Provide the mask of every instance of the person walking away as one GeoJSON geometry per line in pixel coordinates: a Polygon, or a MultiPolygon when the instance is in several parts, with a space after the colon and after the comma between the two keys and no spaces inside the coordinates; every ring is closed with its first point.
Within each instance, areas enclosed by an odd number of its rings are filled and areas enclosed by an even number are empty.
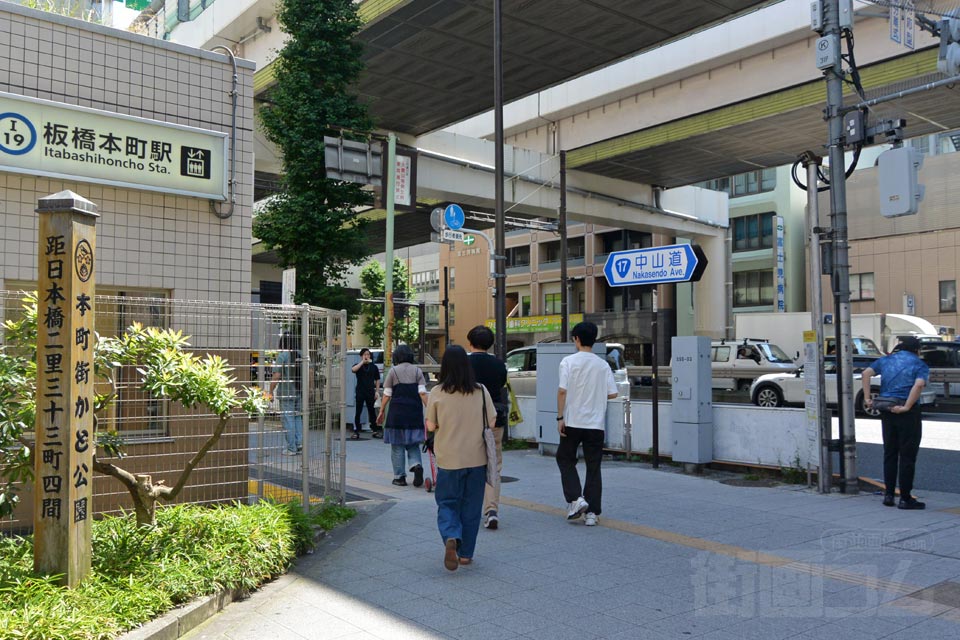
{"type": "Polygon", "coordinates": [[[287,331],[281,335],[278,347],[279,352],[276,358],[269,393],[271,397],[277,397],[279,401],[281,422],[285,431],[286,441],[286,448],[281,454],[287,456],[294,456],[302,451],[302,435],[301,390],[298,383],[300,376],[297,368],[301,366],[299,355],[292,335],[287,331]]]}
{"type": "Polygon", "coordinates": [[[356,377],[355,407],[356,408],[352,439],[359,440],[362,428],[361,419],[363,408],[366,407],[370,426],[375,438],[377,434],[375,401],[379,394],[380,380],[379,368],[372,361],[371,351],[367,348],[362,348],[360,354],[361,360],[351,368],[356,377]]]}
{"type": "MultiPolygon", "coordinates": [[[[496,447],[497,472],[499,476],[502,469],[502,441],[509,415],[509,396],[505,399],[507,372],[505,364],[494,356],[488,353],[494,342],[494,335],[491,329],[481,324],[470,330],[467,335],[470,364],[477,382],[483,385],[494,402],[496,409],[496,424],[493,429],[496,447]]],[[[495,531],[499,525],[498,511],[499,507],[500,491],[499,483],[495,485],[485,484],[483,511],[484,515],[483,526],[495,531]]]]}
{"type": "Polygon", "coordinates": [[[929,367],[919,358],[920,342],[916,337],[908,336],[903,338],[891,354],[878,359],[862,373],[863,396],[865,407],[870,408],[876,398],[872,398],[870,380],[875,375],[881,375],[880,397],[894,399],[896,404],[880,413],[884,456],[884,471],[885,493],[882,505],[892,507],[895,503],[895,492],[899,478],[900,498],[898,508],[907,510],[924,509],[926,504],[913,497],[912,492],[916,462],[922,435],[922,418],[919,402],[922,391],[929,379],[929,367]]]}
{"type": "Polygon", "coordinates": [[[558,409],[557,421],[560,440],[556,454],[556,460],[560,471],[563,493],[568,506],[567,520],[575,520],[583,516],[585,525],[594,527],[602,510],[602,490],[601,463],[605,432],[605,420],[607,400],[617,397],[618,393],[612,370],[605,360],[591,351],[598,334],[597,325],[582,321],[572,328],[571,335],[578,352],[562,359],[559,370],[558,409]],[[586,468],[586,475],[582,490],[577,469],[577,449],[582,444],[586,468]]]}
{"type": "Polygon", "coordinates": [[[384,379],[384,394],[377,422],[385,425],[384,442],[391,445],[391,455],[394,475],[393,484],[399,486],[407,486],[405,469],[408,462],[413,465],[409,469],[414,473],[413,486],[420,487],[423,483],[423,471],[420,446],[424,440],[424,407],[427,403],[426,382],[422,370],[414,364],[416,356],[408,345],[399,345],[393,353],[393,365],[384,379]]]}
{"type": "Polygon", "coordinates": [[[444,543],[444,567],[452,571],[463,565],[472,564],[481,520],[487,469],[487,458],[484,429],[496,427],[496,410],[493,401],[482,385],[477,385],[465,350],[456,344],[446,348],[442,359],[438,385],[431,390],[427,411],[427,429],[434,434],[434,450],[438,469],[435,497],[438,508],[437,520],[439,532],[444,543]],[[487,425],[483,423],[484,412],[487,418],[487,425]]]}

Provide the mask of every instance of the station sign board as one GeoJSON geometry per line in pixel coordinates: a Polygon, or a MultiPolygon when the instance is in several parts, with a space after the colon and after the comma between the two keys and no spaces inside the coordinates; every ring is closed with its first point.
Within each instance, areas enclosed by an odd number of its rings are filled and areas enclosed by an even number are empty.
{"type": "Polygon", "coordinates": [[[228,135],[224,133],[0,92],[0,171],[174,194],[217,200],[226,200],[228,135]]]}

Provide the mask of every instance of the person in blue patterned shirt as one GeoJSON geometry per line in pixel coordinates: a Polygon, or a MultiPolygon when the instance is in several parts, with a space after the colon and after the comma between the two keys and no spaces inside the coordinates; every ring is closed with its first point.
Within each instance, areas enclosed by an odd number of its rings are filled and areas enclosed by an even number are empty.
{"type": "Polygon", "coordinates": [[[903,338],[891,354],[878,359],[862,373],[864,405],[869,408],[873,403],[870,382],[874,375],[881,375],[880,397],[895,399],[895,404],[890,408],[881,412],[882,434],[884,453],[884,472],[885,492],[883,504],[892,507],[895,503],[894,497],[899,475],[900,500],[898,505],[899,509],[925,509],[925,504],[913,497],[912,492],[916,461],[922,435],[921,412],[919,402],[922,390],[929,380],[929,368],[919,357],[920,342],[916,337],[908,336],[903,338]]]}

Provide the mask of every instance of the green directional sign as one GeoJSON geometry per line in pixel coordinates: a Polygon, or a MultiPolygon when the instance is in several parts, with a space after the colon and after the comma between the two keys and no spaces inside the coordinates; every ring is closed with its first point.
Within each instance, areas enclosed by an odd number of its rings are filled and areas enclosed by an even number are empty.
{"type": "Polygon", "coordinates": [[[466,235],[463,240],[463,244],[467,246],[474,244],[476,240],[475,236],[471,235],[466,235]]]}
{"type": "Polygon", "coordinates": [[[124,4],[127,8],[141,11],[147,9],[150,5],[150,0],[125,0],[124,4]]]}

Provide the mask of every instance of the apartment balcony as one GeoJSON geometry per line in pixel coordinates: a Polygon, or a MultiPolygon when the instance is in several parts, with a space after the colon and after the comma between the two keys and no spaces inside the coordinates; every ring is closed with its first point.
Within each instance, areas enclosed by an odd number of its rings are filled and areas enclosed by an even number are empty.
{"type": "MultiPolygon", "coordinates": [[[[541,262],[538,266],[538,271],[560,270],[561,262],[560,260],[553,261],[541,262]]],[[[585,264],[585,257],[576,257],[574,258],[568,258],[567,263],[568,268],[584,266],[585,264]]]]}
{"type": "Polygon", "coordinates": [[[515,275],[522,274],[530,272],[530,263],[520,264],[505,267],[506,275],[515,275]]]}

